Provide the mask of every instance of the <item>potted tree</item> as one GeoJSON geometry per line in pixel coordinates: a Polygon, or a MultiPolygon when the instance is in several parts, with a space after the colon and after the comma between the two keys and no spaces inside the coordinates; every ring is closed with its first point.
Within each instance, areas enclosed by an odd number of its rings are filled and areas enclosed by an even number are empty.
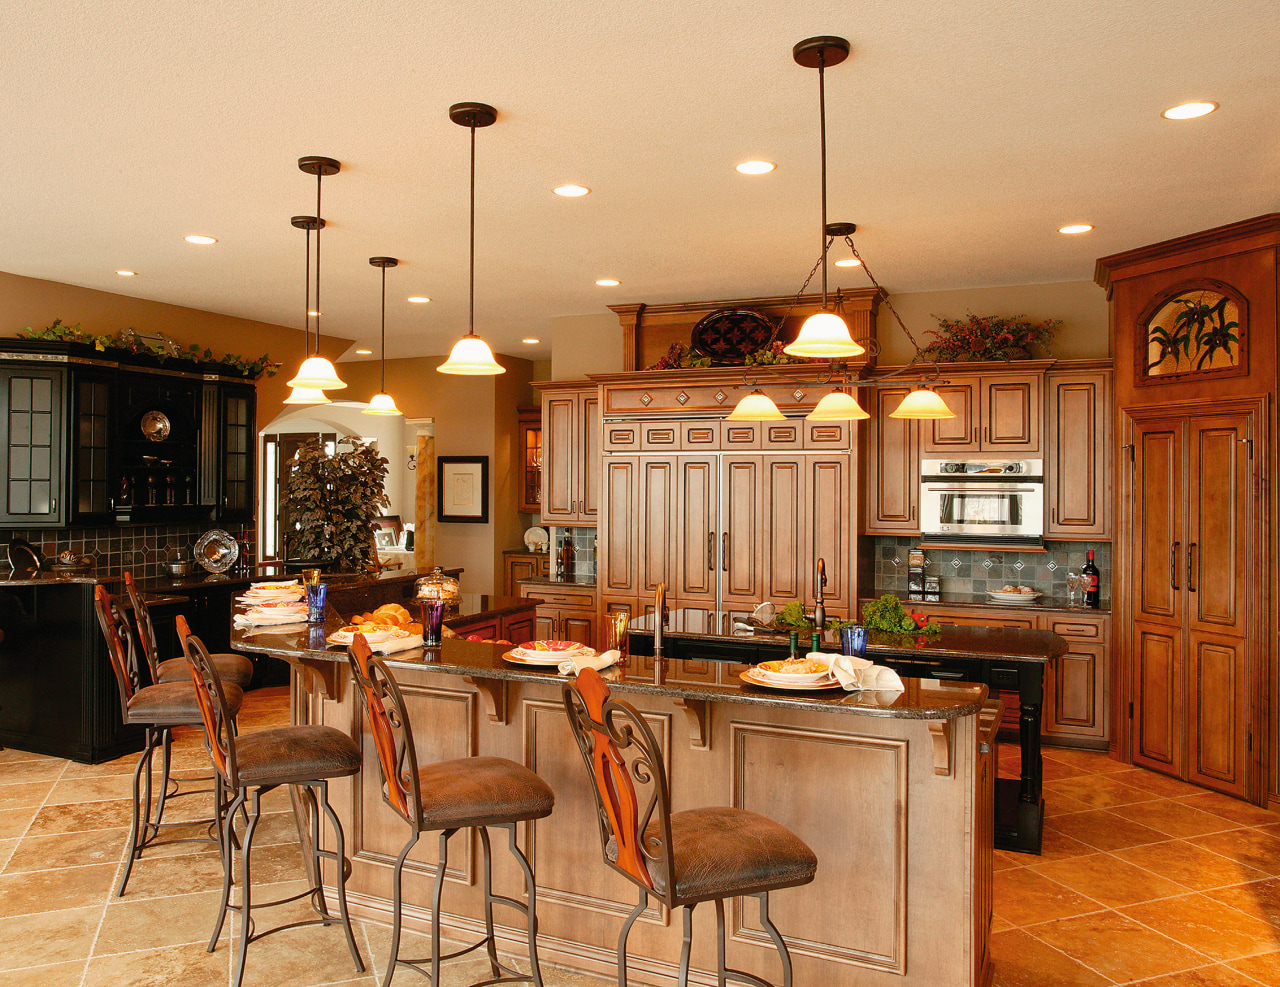
{"type": "Polygon", "coordinates": [[[330,456],[319,438],[304,443],[287,469],[282,486],[282,500],[291,525],[285,536],[287,565],[316,566],[327,571],[365,572],[376,568],[373,524],[390,502],[384,491],[388,462],[370,445],[354,439],[339,439],[339,449],[330,456]]]}

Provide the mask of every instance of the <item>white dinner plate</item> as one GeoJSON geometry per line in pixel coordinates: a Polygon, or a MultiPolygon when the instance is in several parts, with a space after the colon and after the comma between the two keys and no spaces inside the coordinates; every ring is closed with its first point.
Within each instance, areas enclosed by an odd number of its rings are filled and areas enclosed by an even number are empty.
{"type": "Polygon", "coordinates": [[[550,652],[530,652],[528,657],[523,656],[519,649],[514,649],[501,655],[506,660],[516,664],[537,667],[557,667],[562,661],[567,660],[569,656],[562,652],[558,653],[550,652]]]}
{"type": "Polygon", "coordinates": [[[987,594],[993,601],[1003,603],[1024,603],[1033,602],[1038,599],[1042,594],[1038,592],[1024,594],[1022,593],[1009,593],[998,591],[987,591],[987,594]]]}
{"type": "Polygon", "coordinates": [[[759,675],[756,668],[754,667],[740,673],[740,679],[749,684],[765,688],[789,691],[814,691],[836,689],[841,687],[840,682],[833,677],[827,680],[810,683],[785,683],[766,679],[759,675]]]}

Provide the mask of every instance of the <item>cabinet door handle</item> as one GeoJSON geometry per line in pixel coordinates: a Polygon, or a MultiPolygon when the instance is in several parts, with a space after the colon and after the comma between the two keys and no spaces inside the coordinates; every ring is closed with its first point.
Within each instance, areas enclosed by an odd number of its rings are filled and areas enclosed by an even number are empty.
{"type": "Polygon", "coordinates": [[[916,517],[916,508],[913,504],[910,509],[909,520],[914,521],[916,517]]]}
{"type": "Polygon", "coordinates": [[[1180,545],[1180,541],[1174,541],[1171,547],[1170,560],[1170,568],[1171,588],[1176,591],[1180,591],[1180,587],[1177,583],[1177,556],[1180,545]]]}
{"type": "Polygon", "coordinates": [[[984,430],[984,441],[990,441],[990,427],[985,425],[984,430]]]}
{"type": "Polygon", "coordinates": [[[714,532],[709,530],[707,538],[707,565],[708,571],[714,571],[715,567],[715,545],[714,532]]]}
{"type": "Polygon", "coordinates": [[[728,572],[729,535],[727,531],[722,534],[722,570],[728,572]]]}
{"type": "Polygon", "coordinates": [[[1196,592],[1196,586],[1193,584],[1195,580],[1195,558],[1197,543],[1193,542],[1189,544],[1188,553],[1187,578],[1187,588],[1188,592],[1196,592]]]}
{"type": "Polygon", "coordinates": [[[1057,524],[1057,510],[1054,506],[1051,510],[1051,523],[1057,524]]]}
{"type": "Polygon", "coordinates": [[[973,426],[972,435],[973,436],[972,441],[976,443],[979,437],[979,429],[977,425],[973,426]]]}

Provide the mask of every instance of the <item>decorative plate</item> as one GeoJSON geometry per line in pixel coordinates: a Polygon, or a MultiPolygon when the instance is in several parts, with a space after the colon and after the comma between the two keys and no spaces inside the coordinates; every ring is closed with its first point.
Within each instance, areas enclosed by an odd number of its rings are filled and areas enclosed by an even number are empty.
{"type": "Polygon", "coordinates": [[[759,675],[758,670],[754,667],[740,673],[740,679],[749,684],[765,688],[792,691],[814,691],[836,689],[841,688],[840,682],[834,678],[828,681],[813,683],[786,683],[768,680],[759,675]]]}
{"type": "Polygon", "coordinates": [[[238,557],[239,551],[236,541],[228,532],[220,529],[211,529],[201,536],[195,545],[194,552],[196,560],[203,568],[212,573],[224,573],[234,565],[238,557]]]}
{"type": "Polygon", "coordinates": [[[559,665],[561,661],[566,660],[564,652],[545,652],[536,655],[521,652],[519,648],[503,653],[503,659],[516,664],[538,667],[554,667],[559,665]]]}
{"type": "Polygon", "coordinates": [[[580,654],[587,653],[595,654],[593,650],[587,646],[578,642],[561,640],[540,640],[520,643],[517,650],[530,653],[542,653],[547,652],[559,654],[560,658],[565,658],[574,653],[580,654]]]}
{"type": "Polygon", "coordinates": [[[170,435],[171,425],[169,418],[162,412],[153,410],[145,413],[141,420],[141,431],[147,439],[157,442],[164,440],[170,435]]]}
{"type": "Polygon", "coordinates": [[[1033,603],[1041,597],[1041,592],[1021,593],[1017,592],[987,591],[987,595],[995,602],[1007,604],[1028,604],[1033,603]]]}
{"type": "Polygon", "coordinates": [[[705,316],[694,327],[691,334],[691,347],[709,358],[713,364],[743,364],[746,356],[771,345],[776,338],[778,326],[766,316],[754,310],[722,309],[705,316]]]}
{"type": "Polygon", "coordinates": [[[782,660],[767,661],[755,666],[755,678],[772,683],[786,685],[799,685],[803,684],[822,685],[828,684],[833,676],[829,665],[810,659],[814,663],[822,666],[819,671],[795,673],[780,670],[784,664],[782,660]]]}

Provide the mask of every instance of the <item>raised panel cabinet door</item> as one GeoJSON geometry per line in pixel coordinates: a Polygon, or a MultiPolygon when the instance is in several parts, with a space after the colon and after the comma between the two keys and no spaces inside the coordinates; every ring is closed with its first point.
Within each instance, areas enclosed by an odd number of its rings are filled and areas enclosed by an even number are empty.
{"type": "Polygon", "coordinates": [[[1046,672],[1044,734],[1048,736],[1081,737],[1100,739],[1105,738],[1107,725],[1103,707],[1105,667],[1104,650],[1101,646],[1076,644],[1072,642],[1068,652],[1057,659],[1046,672]]]}
{"type": "Polygon", "coordinates": [[[543,433],[543,453],[541,518],[544,523],[563,523],[576,520],[576,459],[582,455],[575,442],[579,403],[576,395],[556,393],[544,395],[542,405],[543,433]]]}
{"type": "Polygon", "coordinates": [[[980,443],[978,409],[979,380],[975,379],[955,382],[934,388],[954,414],[955,418],[924,421],[921,426],[923,452],[927,453],[954,454],[979,450],[980,443]]]}
{"type": "Polygon", "coordinates": [[[534,613],[513,614],[502,619],[502,635],[504,639],[516,645],[537,639],[537,621],[534,613]]]}
{"type": "Polygon", "coordinates": [[[851,613],[854,597],[854,574],[852,570],[852,510],[851,457],[847,454],[829,453],[804,457],[807,469],[804,505],[805,517],[805,555],[802,561],[805,572],[805,600],[813,600],[817,594],[816,563],[820,557],[824,560],[827,583],[824,593],[828,606],[851,613]]]}
{"type": "MultiPolygon", "coordinates": [[[[681,457],[675,460],[674,502],[666,510],[662,523],[675,525],[674,555],[669,568],[671,578],[667,580],[669,596],[692,600],[714,600],[716,596],[717,564],[720,555],[718,513],[718,457],[681,457]]],[[[656,582],[640,587],[642,596],[652,593],[656,582]]],[[[649,550],[647,541],[642,549],[642,572],[646,563],[643,553],[649,550]]],[[[644,507],[646,522],[652,516],[652,508],[644,507]]],[[[672,462],[664,459],[663,465],[670,470],[672,462]]]]}
{"type": "MultiPolygon", "coordinates": [[[[537,607],[535,624],[536,630],[536,640],[559,640],[559,611],[551,608],[537,607]]],[[[524,642],[514,642],[518,644],[524,642]]]]}
{"type": "Polygon", "coordinates": [[[980,446],[982,450],[1020,455],[1037,453],[1041,450],[1042,376],[1037,374],[1015,378],[981,378],[981,427],[980,446]]]}
{"type": "Polygon", "coordinates": [[[44,370],[15,369],[0,371],[0,448],[6,459],[0,510],[0,522],[18,526],[46,527],[61,525],[66,514],[62,493],[63,461],[63,395],[66,373],[62,369],[44,370]]]}
{"type": "Polygon", "coordinates": [[[110,454],[113,443],[111,435],[111,396],[113,388],[109,379],[75,372],[72,388],[74,425],[72,435],[73,450],[71,457],[71,491],[74,496],[70,506],[72,521],[108,523],[111,519],[114,505],[110,480],[110,454]]]}
{"type": "Polygon", "coordinates": [[[579,521],[594,523],[598,520],[601,477],[601,425],[599,396],[593,391],[581,397],[578,418],[579,458],[576,464],[578,478],[577,513],[579,521]]]}
{"type": "Polygon", "coordinates": [[[1187,675],[1188,679],[1188,707],[1190,718],[1186,780],[1238,797],[1246,797],[1250,755],[1248,750],[1249,704],[1247,642],[1241,638],[1212,636],[1193,630],[1188,637],[1187,675]]]}
{"type": "Polygon", "coordinates": [[[1254,488],[1252,462],[1250,458],[1250,415],[1217,416],[1191,418],[1188,436],[1189,481],[1187,487],[1189,500],[1185,578],[1188,624],[1192,630],[1244,639],[1247,633],[1247,588],[1250,582],[1248,548],[1255,503],[1262,494],[1254,488]]]}
{"type": "Polygon", "coordinates": [[[1133,763],[1180,778],[1183,761],[1185,705],[1183,701],[1182,669],[1183,663],[1184,635],[1181,628],[1139,621],[1134,628],[1134,668],[1133,763]]]}
{"type": "Polygon", "coordinates": [[[638,591],[641,595],[652,594],[659,583],[671,584],[677,568],[675,560],[677,509],[677,470],[673,460],[644,458],[639,461],[639,538],[637,562],[638,591]]]}
{"type": "Polygon", "coordinates": [[[865,529],[868,534],[890,534],[919,533],[920,523],[918,512],[920,489],[920,428],[917,421],[889,417],[910,391],[910,387],[874,388],[867,473],[868,498],[865,529]]]}
{"type": "Polygon", "coordinates": [[[600,518],[599,541],[598,580],[601,591],[605,593],[635,593],[638,573],[637,542],[639,535],[636,511],[637,476],[639,471],[639,460],[634,457],[604,456],[602,489],[604,501],[600,518]]]}
{"type": "Polygon", "coordinates": [[[505,557],[504,574],[504,595],[511,596],[517,596],[517,583],[521,580],[536,578],[538,571],[538,561],[534,556],[509,555],[505,557]]]}
{"type": "Polygon", "coordinates": [[[575,612],[563,612],[560,619],[560,628],[563,640],[573,641],[593,648],[597,647],[595,617],[593,613],[586,614],[575,612]]]}
{"type": "Polygon", "coordinates": [[[763,554],[761,549],[765,536],[766,517],[763,508],[762,456],[725,457],[723,461],[724,507],[722,518],[721,568],[722,572],[722,599],[725,604],[762,602],[763,598],[763,554]]]}
{"type": "Polygon", "coordinates": [[[805,579],[805,516],[804,509],[805,487],[805,461],[803,457],[777,457],[765,456],[763,462],[763,489],[762,514],[759,525],[764,549],[762,599],[777,603],[804,601],[805,579]]]}
{"type": "Polygon", "coordinates": [[[1135,433],[1132,503],[1134,550],[1134,607],[1136,619],[1164,623],[1174,628],[1182,625],[1187,549],[1185,530],[1185,422],[1182,418],[1142,422],[1135,433]]]}
{"type": "Polygon", "coordinates": [[[1109,432],[1109,374],[1095,373],[1047,378],[1048,398],[1048,442],[1045,466],[1047,507],[1046,518],[1046,537],[1061,539],[1103,539],[1110,536],[1110,484],[1106,481],[1110,470],[1109,432]]]}

